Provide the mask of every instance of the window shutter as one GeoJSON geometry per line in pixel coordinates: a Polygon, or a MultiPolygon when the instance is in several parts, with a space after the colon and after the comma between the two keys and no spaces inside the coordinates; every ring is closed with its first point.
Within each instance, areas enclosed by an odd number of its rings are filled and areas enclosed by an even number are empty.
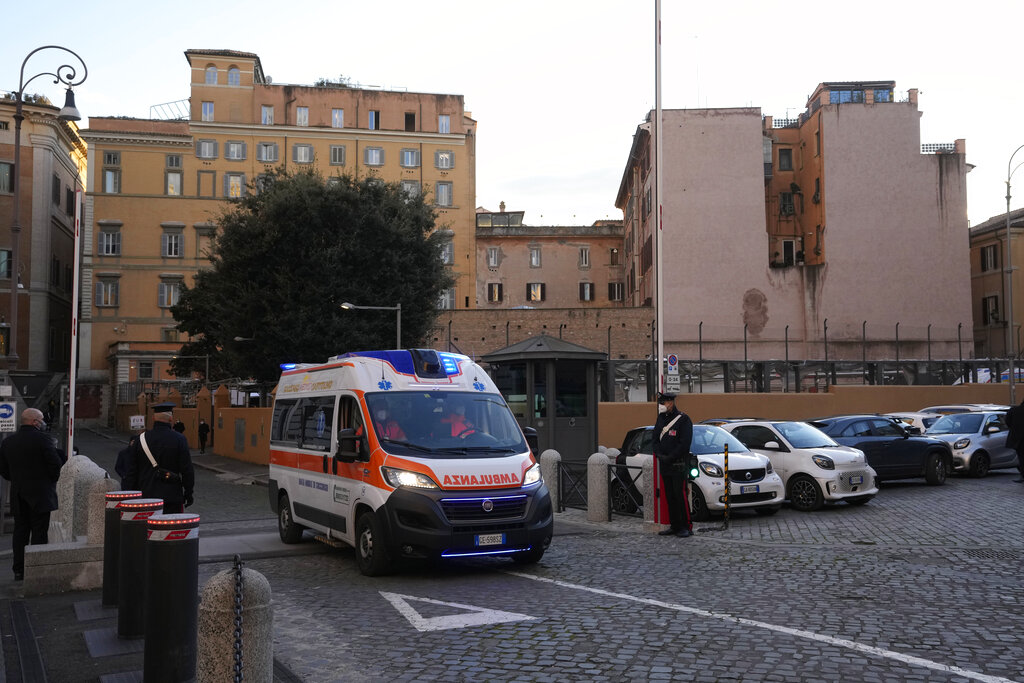
{"type": "Polygon", "coordinates": [[[297,163],[298,161],[298,145],[293,145],[292,150],[292,161],[297,163]]]}
{"type": "Polygon", "coordinates": [[[195,144],[195,156],[199,158],[201,158],[201,148],[202,142],[201,140],[197,140],[195,144]]]}
{"type": "Polygon", "coordinates": [[[503,302],[503,284],[499,283],[497,286],[497,301],[501,302],[502,300],[503,302]]]}
{"type": "Polygon", "coordinates": [[[454,161],[454,153],[453,151],[448,153],[448,160],[449,164],[448,168],[453,169],[455,164],[454,161]]]}
{"type": "Polygon", "coordinates": [[[241,144],[241,159],[244,159],[243,160],[247,158],[247,143],[243,141],[241,144]]]}
{"type": "Polygon", "coordinates": [[[166,256],[168,252],[168,235],[165,233],[161,235],[161,255],[166,256]]]}
{"type": "Polygon", "coordinates": [[[540,298],[541,302],[546,300],[546,285],[545,283],[541,283],[541,291],[540,298]]]}
{"type": "Polygon", "coordinates": [[[526,301],[529,302],[531,301],[531,284],[527,282],[526,287],[526,301]]]}
{"type": "Polygon", "coordinates": [[[270,153],[271,157],[270,160],[276,162],[278,159],[278,143],[273,143],[271,147],[270,153]]]}
{"type": "Polygon", "coordinates": [[[97,305],[102,305],[102,301],[103,283],[101,282],[97,282],[95,288],[95,297],[97,305]]]}
{"type": "Polygon", "coordinates": [[[608,301],[615,301],[615,283],[610,282],[608,285],[608,301]]]}
{"type": "Polygon", "coordinates": [[[223,197],[230,197],[230,188],[229,175],[224,173],[223,178],[223,197]]]}
{"type": "Polygon", "coordinates": [[[247,188],[246,175],[244,174],[240,174],[241,180],[240,197],[246,197],[247,188]]]}

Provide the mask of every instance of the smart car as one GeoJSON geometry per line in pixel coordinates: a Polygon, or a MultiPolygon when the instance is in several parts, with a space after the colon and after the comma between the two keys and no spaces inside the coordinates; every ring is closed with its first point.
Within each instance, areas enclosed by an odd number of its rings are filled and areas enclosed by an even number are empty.
{"type": "Polygon", "coordinates": [[[926,435],[941,439],[951,445],[954,472],[964,473],[977,478],[986,476],[991,469],[1000,469],[1017,467],[1017,455],[1015,450],[1006,446],[1007,428],[1004,411],[970,412],[946,415],[938,420],[927,430],[926,435]]]}
{"type": "Polygon", "coordinates": [[[875,483],[876,472],[867,464],[863,451],[841,445],[818,429],[802,422],[786,421],[761,421],[728,424],[723,427],[754,452],[767,456],[786,486],[787,497],[795,510],[808,511],[820,509],[826,502],[844,501],[853,505],[862,505],[871,500],[879,491],[875,483]]]}

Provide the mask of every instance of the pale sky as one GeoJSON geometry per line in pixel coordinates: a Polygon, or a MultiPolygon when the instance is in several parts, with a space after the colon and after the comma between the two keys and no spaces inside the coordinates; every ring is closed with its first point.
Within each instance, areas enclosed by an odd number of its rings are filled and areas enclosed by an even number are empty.
{"type": "MultiPolygon", "coordinates": [[[[393,0],[280,3],[261,0],[235,3],[183,0],[174,4],[114,0],[85,4],[60,1],[6,3],[0,65],[0,90],[17,90],[20,62],[36,47],[57,43],[78,52],[89,66],[89,77],[75,92],[82,115],[150,117],[150,106],[189,97],[189,73],[185,49],[230,49],[256,53],[275,83],[311,84],[320,77],[349,76],[356,83],[464,96],[466,108],[478,122],[477,205],[496,211],[503,200],[508,210],[524,210],[529,225],[585,225],[602,218],[622,218],[614,202],[635,129],[654,104],[654,0],[450,0],[435,3],[393,0]]],[[[909,2],[901,0],[782,5],[761,0],[728,2],[663,1],[663,108],[754,106],[777,118],[799,114],[817,83],[824,81],[895,80],[897,100],[918,87],[923,144],[966,139],[968,163],[976,167],[968,176],[968,215],[973,225],[1005,211],[1005,183],[1010,156],[1024,141],[1024,1],[1008,0],[909,2]]],[[[51,50],[35,54],[26,67],[26,76],[57,68],[64,53],[51,50]]],[[[61,88],[42,76],[27,88],[63,103],[61,88]]],[[[1015,175],[1012,208],[1024,207],[1024,169],[1015,175]]]]}

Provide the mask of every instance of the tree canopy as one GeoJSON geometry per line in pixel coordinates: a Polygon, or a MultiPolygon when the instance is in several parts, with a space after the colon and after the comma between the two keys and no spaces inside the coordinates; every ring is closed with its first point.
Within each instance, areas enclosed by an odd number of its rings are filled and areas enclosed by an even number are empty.
{"type": "MultiPolygon", "coordinates": [[[[172,312],[180,329],[192,337],[182,348],[181,356],[210,356],[211,375],[250,377],[263,381],[277,380],[282,362],[322,362],[332,355],[355,350],[393,348],[396,341],[396,312],[387,310],[342,310],[340,304],[347,302],[360,306],[401,306],[402,344],[409,347],[420,345],[434,326],[440,295],[454,282],[440,255],[447,237],[435,230],[435,213],[421,196],[409,197],[397,183],[386,183],[374,177],[357,179],[345,175],[327,180],[313,170],[289,174],[281,170],[263,181],[258,189],[231,204],[221,215],[209,255],[211,267],[199,271],[191,288],[185,288],[172,312]]],[[[204,359],[176,359],[175,372],[204,368],[204,359]]]]}

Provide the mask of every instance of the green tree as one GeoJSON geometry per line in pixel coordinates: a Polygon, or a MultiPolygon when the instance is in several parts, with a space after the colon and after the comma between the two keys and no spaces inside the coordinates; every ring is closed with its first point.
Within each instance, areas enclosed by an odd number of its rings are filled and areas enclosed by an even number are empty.
{"type": "MultiPolygon", "coordinates": [[[[410,198],[397,183],[386,183],[373,177],[358,180],[344,175],[327,181],[314,171],[289,174],[280,170],[222,212],[209,257],[212,267],[199,271],[191,288],[185,288],[172,312],[180,329],[193,338],[182,347],[181,355],[211,355],[211,375],[250,377],[263,381],[277,379],[281,362],[322,362],[333,355],[354,350],[394,348],[396,316],[395,311],[341,310],[340,304],[391,306],[401,303],[401,340],[406,347],[420,346],[434,325],[441,292],[453,284],[452,276],[440,258],[445,238],[435,230],[435,213],[420,196],[410,198]]],[[[204,368],[204,359],[175,360],[175,372],[204,368]]]]}

